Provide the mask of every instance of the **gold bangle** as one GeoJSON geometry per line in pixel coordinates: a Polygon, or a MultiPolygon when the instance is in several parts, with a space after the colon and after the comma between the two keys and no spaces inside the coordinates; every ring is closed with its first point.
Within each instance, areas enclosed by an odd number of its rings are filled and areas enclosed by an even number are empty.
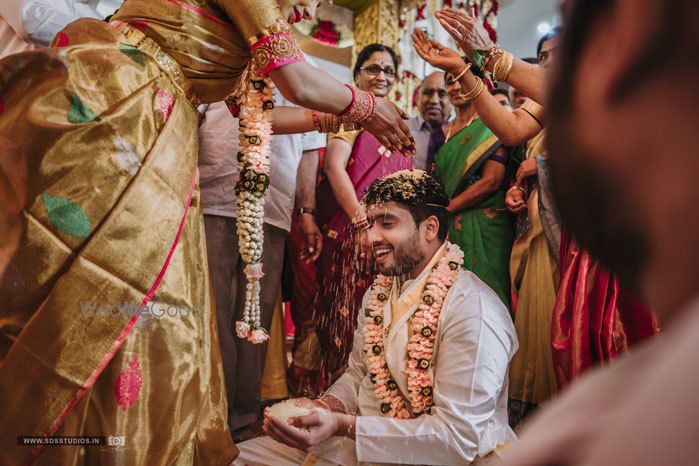
{"type": "Polygon", "coordinates": [[[502,48],[497,44],[495,44],[489,48],[487,52],[487,54],[483,62],[483,64],[481,68],[480,66],[480,71],[482,72],[486,69],[488,64],[493,58],[493,57],[499,53],[502,54],[503,52],[502,48]]]}
{"type": "Polygon", "coordinates": [[[485,85],[482,79],[477,78],[477,82],[475,86],[474,86],[472,90],[465,94],[461,91],[459,91],[459,96],[468,102],[475,100],[482,92],[485,88],[485,85]]]}
{"type": "Polygon", "coordinates": [[[514,55],[510,52],[504,51],[495,63],[493,70],[493,77],[495,81],[506,81],[511,71],[514,61],[514,55]]]}
{"type": "Polygon", "coordinates": [[[461,79],[461,77],[463,77],[467,71],[469,71],[472,65],[471,63],[467,63],[465,67],[458,75],[453,78],[454,83],[455,82],[461,79]]]}

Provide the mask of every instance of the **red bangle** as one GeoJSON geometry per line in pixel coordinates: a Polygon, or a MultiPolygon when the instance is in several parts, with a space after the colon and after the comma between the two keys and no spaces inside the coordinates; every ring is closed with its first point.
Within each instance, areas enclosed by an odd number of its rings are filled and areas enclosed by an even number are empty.
{"type": "Polygon", "coordinates": [[[354,89],[352,86],[345,84],[345,88],[346,87],[351,91],[351,95],[352,95],[351,101],[348,105],[338,116],[342,116],[349,112],[354,105],[356,96],[354,89]]]}
{"type": "Polygon", "coordinates": [[[375,115],[377,106],[376,99],[373,93],[361,90],[348,85],[346,85],[351,91],[353,96],[352,101],[349,107],[339,115],[346,129],[359,123],[362,123],[371,120],[375,115]]]}

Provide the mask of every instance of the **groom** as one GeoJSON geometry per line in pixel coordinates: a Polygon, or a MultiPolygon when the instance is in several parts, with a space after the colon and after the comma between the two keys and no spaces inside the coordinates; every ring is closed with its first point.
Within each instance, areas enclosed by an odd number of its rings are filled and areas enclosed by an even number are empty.
{"type": "Polygon", "coordinates": [[[364,196],[370,226],[367,233],[380,274],[364,297],[347,370],[319,400],[299,399],[296,404],[321,411],[283,423],[266,413],[265,426],[269,436],[238,444],[241,454],[234,464],[246,465],[261,464],[355,464],[359,462],[418,464],[468,464],[515,437],[508,426],[507,405],[507,366],[517,348],[515,330],[508,312],[495,292],[473,274],[461,268],[464,253],[446,240],[448,216],[445,207],[450,203],[444,187],[436,177],[419,170],[404,170],[378,180],[368,187],[364,196]]]}

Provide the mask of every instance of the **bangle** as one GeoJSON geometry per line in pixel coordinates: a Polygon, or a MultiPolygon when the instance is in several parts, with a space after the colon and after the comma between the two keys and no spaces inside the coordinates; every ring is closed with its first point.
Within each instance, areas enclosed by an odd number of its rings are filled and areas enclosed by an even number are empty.
{"type": "Polygon", "coordinates": [[[365,218],[352,222],[352,225],[356,232],[357,231],[361,231],[369,228],[370,224],[369,225],[369,221],[367,218],[365,218]]]}
{"type": "Polygon", "coordinates": [[[475,100],[482,92],[485,88],[485,85],[482,79],[477,78],[477,82],[472,90],[465,94],[461,91],[459,91],[459,96],[468,102],[475,100]]]}
{"type": "Polygon", "coordinates": [[[471,63],[467,63],[465,67],[458,75],[453,78],[454,83],[455,82],[461,79],[467,71],[471,68],[472,64],[471,63]]]}
{"type": "Polygon", "coordinates": [[[322,113],[314,111],[312,114],[313,119],[313,123],[317,131],[323,133],[327,133],[332,132],[336,133],[339,132],[342,125],[342,121],[340,117],[330,114],[326,113],[322,113]]]}
{"type": "Polygon", "coordinates": [[[328,410],[337,413],[346,414],[346,409],[343,403],[338,399],[330,395],[331,396],[325,397],[327,396],[322,396],[316,400],[322,404],[327,407],[328,410]]]}
{"type": "Polygon", "coordinates": [[[315,216],[315,209],[306,207],[302,207],[298,208],[298,215],[309,214],[313,216],[315,216]]]}
{"type": "Polygon", "coordinates": [[[349,85],[345,85],[352,93],[352,100],[349,105],[339,116],[344,128],[348,129],[352,127],[356,127],[357,124],[370,121],[376,115],[376,99],[373,93],[364,91],[349,85]]]}
{"type": "Polygon", "coordinates": [[[495,81],[506,81],[509,75],[513,65],[514,61],[514,55],[510,52],[504,51],[495,63],[493,70],[493,77],[495,81]]]}
{"type": "Polygon", "coordinates": [[[487,53],[486,57],[485,57],[481,66],[480,67],[480,71],[483,72],[486,68],[488,64],[493,58],[493,57],[499,53],[502,55],[503,51],[498,44],[495,44],[489,48],[486,53],[487,53]]]}

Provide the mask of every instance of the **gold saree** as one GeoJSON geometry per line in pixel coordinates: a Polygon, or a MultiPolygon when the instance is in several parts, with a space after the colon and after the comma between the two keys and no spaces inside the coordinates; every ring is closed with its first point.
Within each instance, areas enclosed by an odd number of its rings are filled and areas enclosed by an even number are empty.
{"type": "Polygon", "coordinates": [[[210,293],[196,170],[198,151],[196,102],[226,99],[239,83],[250,54],[238,29],[263,34],[267,23],[279,15],[274,1],[202,1],[128,0],[119,19],[133,25],[85,20],[74,22],[56,37],[53,48],[10,56],[0,61],[0,350],[0,464],[59,464],[228,465],[237,455],[226,424],[226,405],[215,318],[210,293]],[[112,446],[19,445],[18,436],[74,436],[79,435],[115,436],[112,446]],[[148,18],[137,18],[140,10],[149,10],[148,18]],[[236,20],[227,20],[235,7],[236,20]]]}
{"type": "MultiPolygon", "coordinates": [[[[557,390],[557,384],[553,367],[551,340],[551,317],[556,298],[558,283],[558,271],[547,241],[539,214],[538,189],[534,182],[527,203],[528,229],[516,239],[512,252],[510,263],[510,271],[514,320],[520,347],[511,362],[509,371],[510,423],[514,427],[537,406],[555,394],[557,390]]],[[[545,153],[545,130],[531,140],[527,149],[527,160],[545,153]]]]}

